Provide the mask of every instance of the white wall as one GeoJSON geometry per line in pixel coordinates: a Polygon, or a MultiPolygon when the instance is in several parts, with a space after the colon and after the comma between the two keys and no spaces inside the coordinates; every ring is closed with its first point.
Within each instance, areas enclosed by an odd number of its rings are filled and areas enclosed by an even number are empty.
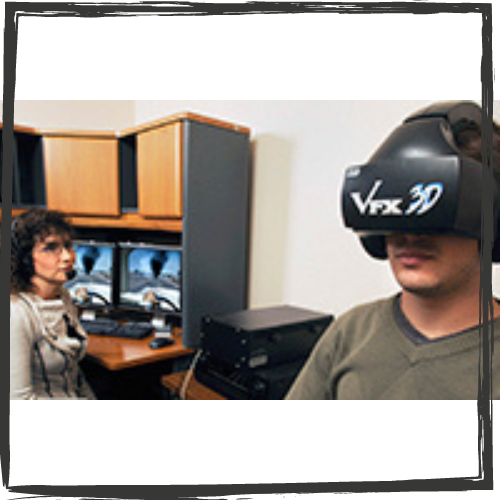
{"type": "MultiPolygon", "coordinates": [[[[433,101],[178,101],[136,101],[136,121],[140,123],[181,111],[193,111],[228,120],[251,127],[254,152],[254,173],[251,256],[250,306],[255,307],[285,303],[326,311],[337,315],[356,304],[392,293],[397,289],[387,263],[374,260],[363,251],[356,236],[343,227],[340,210],[340,195],[343,172],[347,166],[365,162],[390,132],[408,115],[433,101]]],[[[496,109],[496,120],[500,114],[496,109]]]]}

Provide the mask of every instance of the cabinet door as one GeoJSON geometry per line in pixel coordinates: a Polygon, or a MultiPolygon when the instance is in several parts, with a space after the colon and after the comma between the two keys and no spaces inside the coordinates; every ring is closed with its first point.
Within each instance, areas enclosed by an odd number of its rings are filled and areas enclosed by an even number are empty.
{"type": "Polygon", "coordinates": [[[177,122],[139,133],[137,137],[137,172],[138,210],[139,214],[145,217],[176,218],[182,218],[182,122],[177,122]]]}
{"type": "Polygon", "coordinates": [[[45,167],[47,207],[68,213],[79,215],[120,216],[118,143],[117,139],[76,137],[44,137],[43,143],[45,167]]]}

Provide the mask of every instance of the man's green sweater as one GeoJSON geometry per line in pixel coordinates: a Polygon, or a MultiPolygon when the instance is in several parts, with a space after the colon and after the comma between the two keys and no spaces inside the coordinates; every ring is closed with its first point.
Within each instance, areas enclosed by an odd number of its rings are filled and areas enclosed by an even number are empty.
{"type": "MultiPolygon", "coordinates": [[[[358,307],[340,317],[318,342],[306,364],[289,391],[286,399],[341,399],[362,400],[417,399],[421,400],[478,399],[479,362],[481,340],[478,327],[437,340],[421,343],[415,342],[406,334],[397,313],[397,296],[358,307]]],[[[491,372],[493,378],[492,399],[500,399],[500,379],[499,358],[493,356],[491,372]]],[[[500,318],[493,322],[496,342],[500,325],[500,318]]]]}

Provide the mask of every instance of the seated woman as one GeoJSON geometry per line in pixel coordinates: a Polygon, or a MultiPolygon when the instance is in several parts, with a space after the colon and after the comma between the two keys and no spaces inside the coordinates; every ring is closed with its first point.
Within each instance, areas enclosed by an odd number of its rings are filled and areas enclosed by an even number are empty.
{"type": "Polygon", "coordinates": [[[13,220],[11,231],[10,343],[10,399],[95,399],[93,392],[85,380],[78,363],[86,353],[87,337],[78,320],[76,309],[73,305],[64,285],[71,275],[75,258],[71,240],[72,228],[60,212],[37,209],[31,209],[13,220]]]}

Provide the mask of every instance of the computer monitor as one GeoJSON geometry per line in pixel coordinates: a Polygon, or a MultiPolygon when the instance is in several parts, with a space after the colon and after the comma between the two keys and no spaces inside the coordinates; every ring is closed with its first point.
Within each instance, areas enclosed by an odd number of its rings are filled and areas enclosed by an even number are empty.
{"type": "Polygon", "coordinates": [[[113,305],[113,274],[114,270],[115,254],[114,250],[116,246],[112,243],[108,243],[91,240],[75,240],[73,243],[76,258],[74,268],[76,272],[76,276],[65,284],[74,302],[85,307],[96,308],[107,308],[113,305]]]}
{"type": "Polygon", "coordinates": [[[182,265],[182,251],[180,247],[165,245],[131,242],[118,244],[120,267],[119,292],[118,304],[122,308],[130,308],[177,316],[181,313],[182,306],[181,287],[182,265]]]}

